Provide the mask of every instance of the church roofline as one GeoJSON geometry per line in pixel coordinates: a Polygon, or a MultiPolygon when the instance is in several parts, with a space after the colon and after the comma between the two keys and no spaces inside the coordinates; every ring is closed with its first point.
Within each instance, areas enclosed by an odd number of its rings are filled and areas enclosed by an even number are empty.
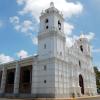
{"type": "Polygon", "coordinates": [[[11,64],[18,62],[25,61],[23,60],[33,59],[38,57],[38,55],[33,55],[35,56],[31,56],[24,58],[21,59],[10,61],[11,62],[1,63],[0,66],[11,64]]]}

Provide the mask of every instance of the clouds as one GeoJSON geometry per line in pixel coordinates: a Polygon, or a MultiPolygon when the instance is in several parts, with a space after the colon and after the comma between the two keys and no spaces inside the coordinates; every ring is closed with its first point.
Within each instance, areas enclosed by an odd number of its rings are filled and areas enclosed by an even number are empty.
{"type": "Polygon", "coordinates": [[[95,33],[91,32],[87,33],[89,34],[84,34],[80,35],[84,38],[87,38],[89,42],[90,41],[93,40],[95,37],[95,33]]]}
{"type": "Polygon", "coordinates": [[[38,44],[38,40],[37,36],[32,36],[31,38],[34,45],[37,45],[38,44]]]}
{"type": "Polygon", "coordinates": [[[35,35],[31,33],[38,31],[37,30],[37,28],[34,28],[38,25],[36,24],[34,24],[32,20],[25,20],[21,22],[19,17],[18,16],[14,16],[9,18],[11,23],[13,24],[15,30],[21,33],[24,33],[26,37],[27,35],[32,41],[34,45],[37,45],[37,37],[35,33],[35,35]]]}
{"type": "MultiPolygon", "coordinates": [[[[10,62],[15,60],[13,57],[6,55],[3,53],[1,54],[0,55],[0,63],[5,63],[10,62]]],[[[15,53],[16,54],[16,58],[21,59],[25,58],[30,56],[28,52],[24,50],[21,50],[15,53]]]]}
{"type": "MultiPolygon", "coordinates": [[[[38,31],[36,30],[39,30],[39,25],[38,27],[39,22],[39,18],[41,11],[47,9],[50,5],[51,0],[42,0],[44,1],[38,0],[16,0],[17,4],[22,8],[18,11],[17,11],[19,15],[18,16],[14,16],[10,18],[10,22],[14,25],[14,29],[19,32],[24,33],[28,36],[29,36],[32,41],[34,45],[37,45],[38,41],[37,40],[37,33],[38,31]],[[22,23],[20,20],[23,15],[25,17],[27,15],[33,17],[29,20],[28,18],[28,20],[24,20],[22,23]]],[[[69,2],[66,0],[53,0],[54,3],[56,8],[64,14],[64,18],[66,19],[67,17],[67,19],[73,17],[71,16],[79,15],[83,10],[83,6],[82,4],[78,2],[74,3],[73,2],[69,2]]],[[[69,35],[71,35],[74,28],[74,25],[71,24],[67,22],[65,22],[64,25],[64,30],[66,31],[64,31],[66,35],[66,37],[69,35]]]]}
{"type": "Polygon", "coordinates": [[[91,0],[92,3],[95,9],[98,9],[96,10],[100,11],[100,0],[91,0]]]}
{"type": "Polygon", "coordinates": [[[14,16],[9,18],[11,23],[15,24],[19,24],[19,17],[18,16],[14,16]]]}
{"type": "Polygon", "coordinates": [[[74,28],[74,26],[72,24],[64,22],[64,32],[67,36],[72,34],[72,32],[74,28]]]}
{"type": "Polygon", "coordinates": [[[100,53],[100,48],[96,48],[93,46],[91,46],[91,49],[93,53],[100,53]]]}
{"type": "Polygon", "coordinates": [[[87,38],[87,39],[89,42],[93,40],[95,37],[95,33],[91,32],[83,34],[82,34],[79,36],[71,34],[71,36],[69,35],[66,36],[66,46],[68,47],[72,47],[70,46],[74,45],[75,41],[81,37],[82,38],[87,38]]]}
{"type": "MultiPolygon", "coordinates": [[[[43,1],[39,0],[17,0],[17,4],[20,6],[25,5],[23,7],[18,13],[21,15],[29,14],[36,18],[38,20],[39,15],[40,17],[41,10],[42,10],[49,7],[49,3],[50,5],[51,0],[41,0],[43,1]]],[[[68,16],[68,18],[74,15],[80,14],[82,12],[83,8],[82,4],[78,2],[77,3],[69,2],[67,1],[69,0],[53,0],[54,3],[56,8],[63,12],[64,16],[64,18],[67,18],[68,16]]]]}
{"type": "MultiPolygon", "coordinates": [[[[18,31],[26,34],[27,36],[29,36],[30,38],[31,39],[34,45],[37,45],[38,44],[38,41],[37,41],[37,31],[36,31],[38,29],[39,30],[38,22],[39,23],[39,17],[42,10],[44,10],[49,7],[50,5],[51,0],[43,0],[42,2],[41,0],[16,0],[17,4],[19,5],[19,7],[21,7],[21,9],[18,12],[19,15],[18,16],[11,17],[10,21],[11,21],[11,23],[15,23],[15,26],[14,27],[18,31]],[[28,15],[28,16],[31,16],[32,18],[31,20],[25,20],[22,22],[20,21],[21,16],[25,16],[28,15]],[[34,23],[33,20],[36,22],[34,23]],[[18,16],[20,16],[19,18],[18,16]]],[[[79,38],[79,36],[76,36],[76,35],[72,34],[73,30],[75,29],[74,25],[66,21],[68,21],[68,19],[70,19],[71,17],[81,14],[83,10],[83,5],[79,2],[74,3],[74,2],[70,2],[68,0],[53,0],[55,7],[60,11],[62,11],[63,14],[65,19],[65,22],[64,22],[64,31],[66,36],[66,42],[67,42],[67,45],[68,47],[72,46],[75,40],[79,38]]],[[[84,35],[85,38],[87,38],[89,41],[93,39],[95,35],[94,35],[94,33],[90,32],[87,34],[84,35]]]]}
{"type": "Polygon", "coordinates": [[[3,21],[0,20],[0,29],[3,25],[3,21]]]}
{"type": "Polygon", "coordinates": [[[93,49],[92,52],[95,53],[100,53],[100,48],[96,48],[98,49],[93,49]]]}
{"type": "MultiPolygon", "coordinates": [[[[17,0],[17,4],[20,6],[24,5],[23,6],[23,7],[19,12],[18,10],[19,15],[24,16],[27,14],[31,15],[34,19],[35,18],[38,23],[39,21],[39,17],[42,10],[44,10],[50,6],[50,4],[51,0],[42,0],[44,1],[38,0],[17,0]]],[[[53,0],[54,3],[56,8],[64,14],[64,18],[66,19],[67,17],[67,19],[73,17],[71,16],[79,15],[83,10],[83,5],[81,3],[77,2],[78,3],[69,2],[66,0],[53,0]]],[[[73,28],[74,30],[74,25],[71,24],[67,22],[65,22],[64,25],[64,31],[66,35],[68,35],[72,34],[73,28]]],[[[31,40],[36,41],[36,37],[31,40]]],[[[34,41],[33,43],[35,43],[34,41]]]]}
{"type": "Polygon", "coordinates": [[[23,50],[20,50],[17,54],[18,57],[21,58],[25,58],[29,56],[27,51],[23,50]]]}
{"type": "Polygon", "coordinates": [[[95,37],[95,33],[91,32],[90,31],[88,35],[86,35],[86,36],[89,41],[93,40],[95,37]]]}
{"type": "Polygon", "coordinates": [[[25,20],[22,22],[21,23],[18,16],[12,16],[14,17],[10,17],[10,21],[14,26],[15,29],[20,32],[25,33],[28,35],[28,33],[31,33],[34,29],[32,21],[28,20],[25,20]]]}
{"type": "Polygon", "coordinates": [[[15,59],[11,57],[4,54],[0,54],[0,63],[6,63],[14,60],[15,59]]]}

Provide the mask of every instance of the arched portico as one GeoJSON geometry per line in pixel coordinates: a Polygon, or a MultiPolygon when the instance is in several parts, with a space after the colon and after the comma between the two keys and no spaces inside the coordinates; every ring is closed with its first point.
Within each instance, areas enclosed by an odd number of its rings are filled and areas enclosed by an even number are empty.
{"type": "Polygon", "coordinates": [[[32,66],[31,65],[27,66],[21,67],[20,74],[20,79],[19,92],[22,93],[31,93],[31,89],[32,75],[32,66]]]}
{"type": "Polygon", "coordinates": [[[14,80],[15,72],[15,68],[11,69],[7,69],[6,82],[5,89],[5,93],[13,93],[14,85],[14,80]]]}

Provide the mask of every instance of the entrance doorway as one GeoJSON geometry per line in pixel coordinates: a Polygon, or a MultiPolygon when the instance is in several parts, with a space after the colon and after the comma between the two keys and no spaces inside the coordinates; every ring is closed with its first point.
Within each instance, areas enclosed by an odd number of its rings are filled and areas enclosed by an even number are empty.
{"type": "Polygon", "coordinates": [[[82,75],[80,73],[79,78],[79,85],[81,88],[81,93],[84,94],[84,83],[82,75]]]}

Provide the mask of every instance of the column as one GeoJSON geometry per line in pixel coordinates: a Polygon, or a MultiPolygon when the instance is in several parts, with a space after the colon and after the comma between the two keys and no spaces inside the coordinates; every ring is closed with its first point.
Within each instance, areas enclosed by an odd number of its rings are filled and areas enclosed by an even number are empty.
{"type": "Polygon", "coordinates": [[[7,73],[6,68],[7,67],[3,66],[2,78],[1,85],[0,94],[3,95],[5,91],[6,79],[6,75],[7,73]]]}
{"type": "Polygon", "coordinates": [[[15,74],[14,87],[14,94],[17,95],[19,94],[19,87],[20,75],[20,65],[19,67],[18,62],[16,62],[16,69],[15,74]]]}
{"type": "Polygon", "coordinates": [[[37,82],[36,84],[37,80],[37,62],[35,62],[37,61],[33,62],[32,67],[32,79],[31,92],[32,96],[35,97],[37,92],[37,82]]]}

